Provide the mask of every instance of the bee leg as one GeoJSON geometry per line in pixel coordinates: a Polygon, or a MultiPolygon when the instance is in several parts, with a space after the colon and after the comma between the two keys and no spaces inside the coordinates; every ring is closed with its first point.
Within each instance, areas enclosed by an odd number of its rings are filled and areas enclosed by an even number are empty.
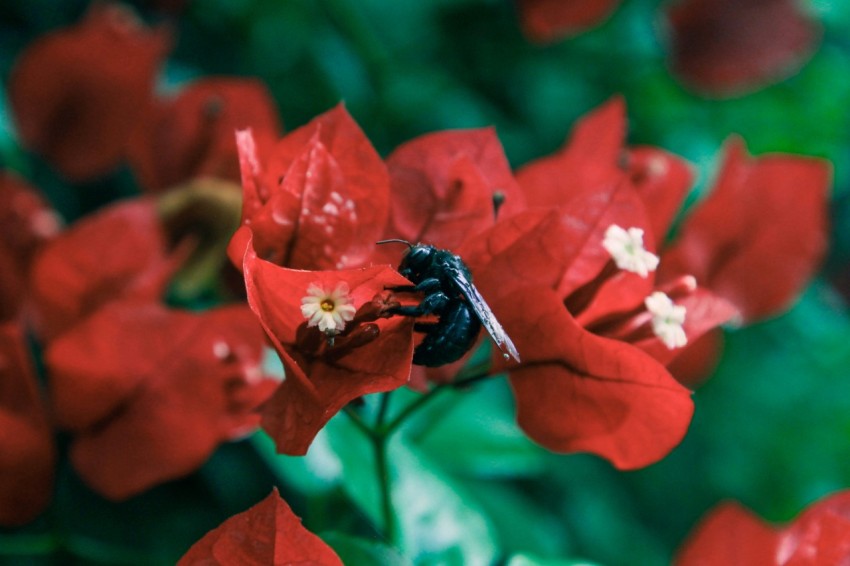
{"type": "Polygon", "coordinates": [[[428,278],[415,285],[406,285],[390,287],[385,287],[386,290],[401,292],[418,292],[428,294],[432,294],[439,291],[441,288],[440,280],[436,278],[428,278]]]}
{"type": "Polygon", "coordinates": [[[440,314],[449,302],[448,296],[441,292],[428,294],[419,305],[413,306],[408,306],[402,305],[388,309],[389,314],[396,314],[406,316],[418,317],[430,314],[440,314]]]}
{"type": "Polygon", "coordinates": [[[433,331],[433,330],[437,325],[437,323],[432,323],[419,322],[415,323],[413,328],[415,332],[418,332],[427,334],[433,331]]]}

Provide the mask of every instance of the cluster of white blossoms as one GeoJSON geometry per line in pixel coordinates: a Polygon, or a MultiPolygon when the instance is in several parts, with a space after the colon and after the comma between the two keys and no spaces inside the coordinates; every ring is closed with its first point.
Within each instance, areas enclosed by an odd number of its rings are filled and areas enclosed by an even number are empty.
{"type": "Polygon", "coordinates": [[[328,287],[311,283],[308,287],[306,296],[301,299],[301,313],[308,321],[308,327],[317,327],[321,331],[330,336],[334,335],[343,330],[346,322],[352,320],[356,311],[351,298],[348,284],[342,280],[332,290],[328,287]]]}
{"type": "MultiPolygon", "coordinates": [[[[611,256],[618,268],[636,273],[642,277],[647,277],[649,272],[655,271],[659,263],[659,257],[645,249],[643,243],[643,230],[634,226],[626,230],[613,223],[605,232],[602,245],[611,256]]],[[[653,332],[670,349],[682,347],[688,342],[683,326],[686,314],[686,307],[675,304],[664,292],[656,291],[644,300],[644,304],[651,315],[653,332]]]]}
{"type": "Polygon", "coordinates": [[[634,226],[626,230],[615,224],[611,224],[605,233],[602,245],[614,260],[618,268],[636,273],[642,277],[647,277],[649,272],[657,268],[659,261],[659,257],[645,249],[643,243],[643,230],[634,226]]]}

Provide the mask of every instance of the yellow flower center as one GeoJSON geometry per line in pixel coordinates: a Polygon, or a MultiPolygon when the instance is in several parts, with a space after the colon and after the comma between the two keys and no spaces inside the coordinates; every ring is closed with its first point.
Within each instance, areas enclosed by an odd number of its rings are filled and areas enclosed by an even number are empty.
{"type": "Polygon", "coordinates": [[[323,311],[327,312],[331,312],[334,310],[335,306],[334,302],[329,299],[325,299],[321,301],[320,306],[323,311]]]}

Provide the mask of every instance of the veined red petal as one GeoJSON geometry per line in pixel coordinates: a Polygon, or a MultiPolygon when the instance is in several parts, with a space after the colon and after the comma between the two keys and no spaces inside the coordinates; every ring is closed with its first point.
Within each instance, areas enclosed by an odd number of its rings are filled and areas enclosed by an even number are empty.
{"type": "Polygon", "coordinates": [[[238,564],[248,566],[265,566],[271,564],[310,564],[318,566],[342,566],[341,560],[320,538],[306,530],[297,517],[275,489],[268,497],[249,509],[230,518],[196,542],[180,560],[178,566],[238,564]]]}

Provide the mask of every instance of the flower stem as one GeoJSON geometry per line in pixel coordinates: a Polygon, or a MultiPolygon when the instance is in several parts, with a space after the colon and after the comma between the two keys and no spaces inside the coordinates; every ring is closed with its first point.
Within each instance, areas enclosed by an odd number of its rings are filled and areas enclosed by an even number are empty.
{"type": "Polygon", "coordinates": [[[397,536],[396,521],[391,494],[391,481],[389,465],[387,457],[387,448],[388,444],[386,436],[380,435],[374,435],[372,438],[372,443],[375,456],[375,463],[378,475],[382,516],[384,520],[384,536],[386,541],[391,545],[395,546],[397,542],[396,538],[397,536]]]}

